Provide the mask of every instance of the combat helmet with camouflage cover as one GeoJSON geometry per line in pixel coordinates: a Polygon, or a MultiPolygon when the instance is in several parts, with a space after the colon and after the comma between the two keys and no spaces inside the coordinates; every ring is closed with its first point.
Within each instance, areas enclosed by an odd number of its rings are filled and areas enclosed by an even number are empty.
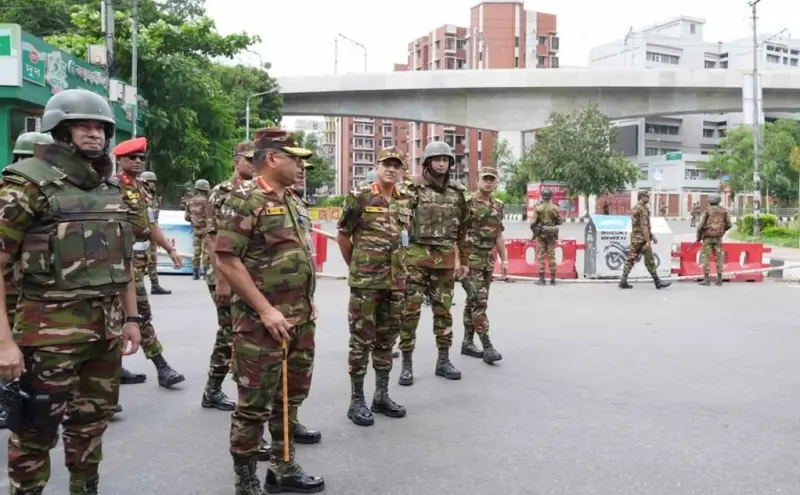
{"type": "Polygon", "coordinates": [[[49,144],[53,144],[54,140],[50,134],[35,132],[27,132],[20,135],[14,143],[13,155],[20,156],[33,156],[35,145],[40,144],[46,145],[49,144]]]}
{"type": "Polygon", "coordinates": [[[148,182],[156,182],[157,178],[155,173],[151,171],[145,171],[140,174],[139,178],[141,181],[148,182]]]}
{"type": "Polygon", "coordinates": [[[433,141],[426,146],[424,150],[422,159],[424,167],[429,164],[429,159],[440,156],[444,156],[448,158],[451,166],[455,163],[455,157],[451,147],[446,142],[440,141],[433,141]]]}
{"type": "Polygon", "coordinates": [[[194,189],[208,192],[211,189],[208,181],[204,179],[199,179],[195,182],[194,187],[194,189]]]}

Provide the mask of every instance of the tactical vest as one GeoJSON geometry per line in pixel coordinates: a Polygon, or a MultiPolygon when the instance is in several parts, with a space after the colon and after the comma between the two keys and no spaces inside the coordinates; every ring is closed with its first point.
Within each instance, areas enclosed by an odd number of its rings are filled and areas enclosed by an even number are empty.
{"type": "Polygon", "coordinates": [[[428,185],[416,186],[417,204],[414,213],[414,222],[413,239],[417,244],[439,246],[449,246],[458,240],[459,230],[461,223],[461,205],[464,200],[462,192],[453,185],[448,185],[441,193],[428,185]]]}
{"type": "Polygon", "coordinates": [[[552,235],[557,234],[559,230],[558,225],[558,220],[560,215],[559,210],[556,206],[551,203],[543,203],[536,206],[537,220],[542,225],[541,233],[547,235],[552,235]]]}
{"type": "Polygon", "coordinates": [[[494,249],[496,245],[496,241],[502,230],[503,225],[502,210],[500,204],[493,198],[491,204],[487,204],[481,201],[475,200],[478,205],[472,208],[472,216],[470,224],[470,238],[472,247],[479,249],[486,250],[494,249]]]}
{"type": "Polygon", "coordinates": [[[726,230],[726,210],[721,207],[714,205],[709,208],[708,212],[708,216],[704,225],[703,236],[708,237],[724,237],[726,230]]]}
{"type": "Polygon", "coordinates": [[[119,186],[107,179],[91,190],[84,190],[68,182],[68,176],[39,158],[31,158],[5,168],[2,173],[8,181],[20,183],[22,178],[33,183],[48,200],[49,207],[41,216],[37,215],[23,237],[21,249],[22,297],[46,301],[70,301],[118,294],[131,281],[131,262],[134,237],[128,218],[128,209],[121,199],[119,186]]]}

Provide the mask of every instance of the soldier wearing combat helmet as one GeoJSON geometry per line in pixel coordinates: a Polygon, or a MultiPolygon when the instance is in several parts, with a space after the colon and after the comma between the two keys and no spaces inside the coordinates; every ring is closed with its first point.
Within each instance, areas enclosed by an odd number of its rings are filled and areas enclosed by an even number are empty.
{"type": "Polygon", "coordinates": [[[21,134],[14,143],[12,164],[29,157],[34,156],[34,149],[36,145],[49,145],[54,143],[53,137],[49,134],[36,132],[26,132],[28,133],[21,134]]]}
{"type": "Polygon", "coordinates": [[[652,278],[657,289],[669,287],[672,282],[660,280],[657,274],[655,263],[653,257],[652,244],[658,242],[651,229],[649,205],[649,193],[645,191],[638,191],[638,202],[633,208],[631,214],[631,225],[630,244],[627,258],[619,285],[623,289],[631,289],[632,287],[626,279],[639,257],[643,254],[645,266],[652,278]]]}
{"type": "Polygon", "coordinates": [[[557,206],[551,203],[552,191],[546,188],[542,193],[542,203],[535,206],[530,226],[537,244],[536,251],[538,260],[539,278],[538,285],[545,285],[545,258],[550,270],[550,284],[555,285],[556,273],[557,269],[555,251],[555,245],[558,239],[558,230],[563,221],[557,206]]]}
{"type": "Polygon", "coordinates": [[[206,273],[209,263],[208,253],[205,248],[205,239],[207,232],[207,221],[206,212],[208,201],[208,196],[211,190],[210,185],[206,179],[200,179],[195,182],[194,187],[195,193],[186,201],[184,219],[192,225],[193,237],[193,279],[198,280],[199,278],[201,263],[206,273]]]}
{"type": "Polygon", "coordinates": [[[408,386],[413,384],[412,354],[416,344],[416,332],[420,317],[424,294],[430,292],[434,319],[433,326],[438,352],[435,374],[450,380],[460,380],[461,372],[450,362],[449,351],[452,346],[452,320],[451,309],[455,279],[465,277],[469,270],[468,260],[456,247],[464,241],[469,212],[463,186],[451,182],[450,173],[455,161],[455,157],[450,146],[443,142],[438,141],[427,144],[423,156],[423,175],[409,178],[403,182],[403,193],[412,196],[413,221],[408,252],[408,271],[404,317],[404,327],[401,331],[399,347],[402,353],[402,368],[398,383],[408,386]]]}
{"type": "Polygon", "coordinates": [[[721,286],[723,282],[724,252],[722,245],[722,239],[727,231],[733,227],[728,211],[720,205],[721,197],[718,193],[709,196],[709,206],[703,214],[697,227],[697,241],[702,243],[702,265],[704,273],[704,277],[700,284],[706,286],[710,286],[710,257],[713,252],[715,257],[717,274],[716,285],[721,286]]]}
{"type": "Polygon", "coordinates": [[[103,435],[118,401],[121,355],[136,352],[140,340],[131,255],[127,247],[133,242],[128,208],[121,199],[119,183],[111,177],[112,163],[108,156],[108,144],[115,131],[115,117],[104,97],[86,90],[75,89],[59,92],[47,102],[42,118],[42,131],[52,134],[55,144],[35,147],[33,156],[4,168],[0,193],[0,265],[4,268],[21,259],[20,295],[17,316],[12,333],[5,306],[0,313],[0,380],[20,380],[9,385],[25,392],[20,408],[9,410],[9,424],[16,425],[8,443],[8,475],[11,495],[42,494],[50,476],[49,450],[57,444],[59,427],[63,427],[65,463],[69,472],[69,493],[97,495],[103,435]],[[50,403],[47,407],[24,405],[33,396],[50,403]]]}
{"type": "MultiPolygon", "coordinates": [[[[156,243],[168,253],[176,268],[182,267],[182,261],[155,221],[151,197],[139,177],[146,159],[147,141],[145,137],[138,137],[118,144],[113,151],[118,160],[120,171],[116,176],[121,188],[121,197],[131,212],[134,241],[133,246],[133,260],[138,311],[141,319],[142,348],[147,359],[152,361],[157,371],[158,382],[161,387],[170,388],[185,380],[184,376],[172,368],[163,357],[163,348],[158,338],[152,322],[152,311],[144,281],[148,260],[148,251],[151,243],[156,243]]],[[[139,373],[133,373],[123,368],[120,380],[122,384],[136,384],[146,381],[146,375],[139,373]]]]}
{"type": "MultiPolygon", "coordinates": [[[[160,286],[158,277],[157,264],[158,257],[157,250],[158,246],[155,242],[151,242],[148,252],[148,256],[147,273],[150,279],[151,284],[150,295],[168,295],[172,292],[160,286]]],[[[156,185],[157,181],[157,177],[155,173],[151,171],[143,171],[139,178],[145,188],[150,196],[154,220],[157,225],[159,217],[161,199],[158,195],[156,185]]]]}

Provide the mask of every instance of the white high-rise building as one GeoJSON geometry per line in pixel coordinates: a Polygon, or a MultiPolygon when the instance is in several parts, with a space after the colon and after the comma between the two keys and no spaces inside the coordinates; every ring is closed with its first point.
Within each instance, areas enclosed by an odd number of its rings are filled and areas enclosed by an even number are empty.
{"type": "MultiPolygon", "coordinates": [[[[621,129],[619,147],[641,168],[639,188],[659,188],[666,193],[676,193],[677,198],[667,197],[671,216],[686,215],[687,193],[696,192],[694,202],[706,193],[719,191],[718,177],[709,177],[696,163],[706,160],[709,153],[716,148],[727,129],[738,127],[742,122],[742,113],[728,114],[724,113],[640,118],[618,123],[621,129]]],[[[639,69],[704,69],[722,69],[753,70],[753,43],[751,37],[727,42],[710,42],[703,39],[704,19],[682,16],[661,22],[637,31],[632,30],[620,40],[592,48],[588,65],[592,68],[639,69]]],[[[799,68],[800,64],[800,40],[791,40],[786,32],[770,35],[759,35],[759,70],[799,68]]],[[[765,114],[765,120],[770,121],[791,115],[785,114],[765,114]]]]}

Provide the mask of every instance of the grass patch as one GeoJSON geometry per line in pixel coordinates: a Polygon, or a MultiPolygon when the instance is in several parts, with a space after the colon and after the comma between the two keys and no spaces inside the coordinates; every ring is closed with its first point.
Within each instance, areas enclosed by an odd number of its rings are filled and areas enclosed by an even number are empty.
{"type": "Polygon", "coordinates": [[[751,242],[760,242],[764,244],[782,247],[798,248],[800,244],[800,232],[792,229],[789,229],[788,235],[783,235],[775,237],[766,235],[764,235],[758,240],[752,236],[735,230],[731,231],[728,235],[730,238],[738,241],[751,242]]]}

